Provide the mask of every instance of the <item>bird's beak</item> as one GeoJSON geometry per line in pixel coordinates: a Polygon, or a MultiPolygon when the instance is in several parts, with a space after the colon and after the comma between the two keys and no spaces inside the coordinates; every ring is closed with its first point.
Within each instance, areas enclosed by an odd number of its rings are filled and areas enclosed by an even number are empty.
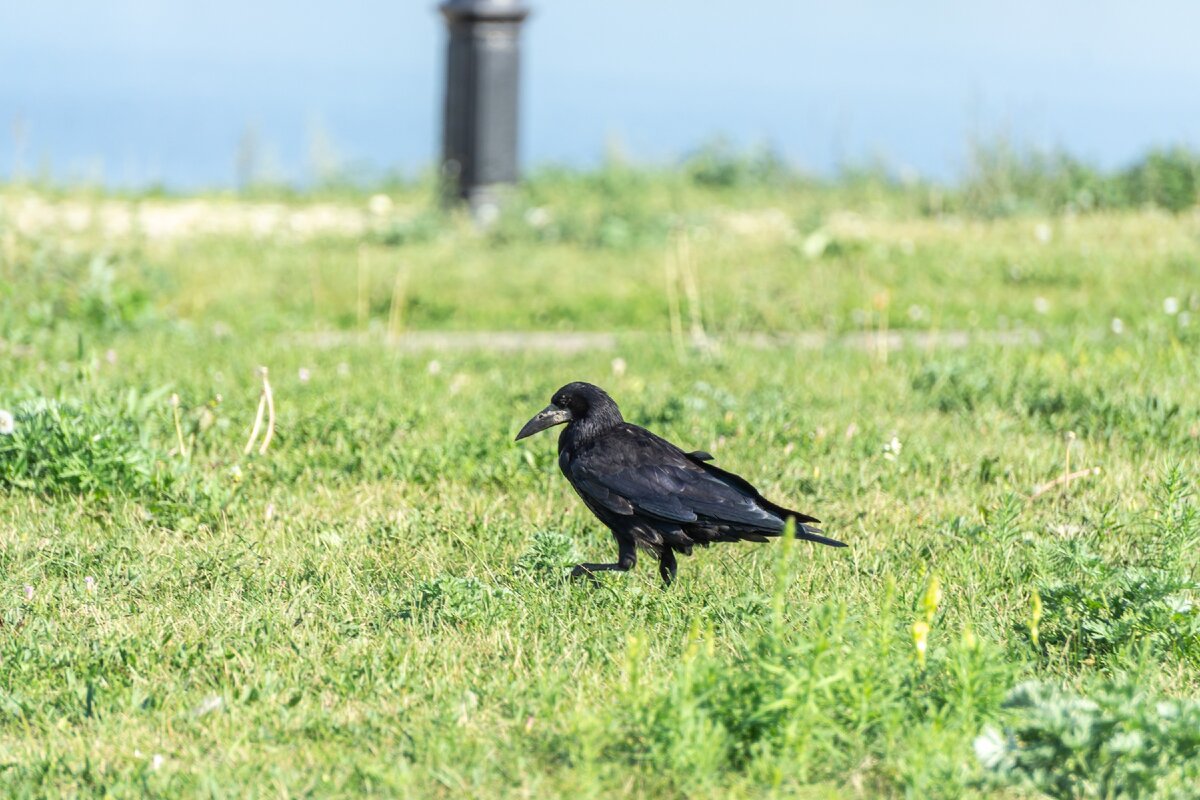
{"type": "Polygon", "coordinates": [[[520,440],[550,427],[572,421],[571,412],[567,409],[559,408],[553,405],[549,405],[528,421],[516,436],[516,440],[520,440]]]}

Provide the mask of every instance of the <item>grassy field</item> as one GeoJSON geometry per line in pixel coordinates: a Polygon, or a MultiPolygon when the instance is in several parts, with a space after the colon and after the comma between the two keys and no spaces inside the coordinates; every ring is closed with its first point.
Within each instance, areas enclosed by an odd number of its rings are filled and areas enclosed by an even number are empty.
{"type": "Polygon", "coordinates": [[[0,407],[14,416],[9,434],[0,415],[0,793],[9,796],[809,797],[1195,797],[1200,774],[1200,509],[1195,493],[1200,441],[1200,214],[1142,210],[985,217],[944,210],[932,191],[753,183],[717,187],[685,176],[612,170],[591,175],[540,174],[489,233],[432,212],[427,189],[316,198],[125,198],[0,189],[0,407]],[[677,584],[663,592],[651,563],[592,587],[562,580],[574,560],[608,560],[615,546],[558,474],[551,434],[513,444],[516,429],[562,384],[581,378],[607,387],[628,417],[755,480],[766,493],[819,516],[845,551],[794,543],[723,545],[682,560],[677,584]],[[613,332],[568,350],[534,337],[514,351],[468,332],[613,332]],[[273,439],[247,447],[263,387],[258,367],[268,366],[275,416],[273,439]]]}

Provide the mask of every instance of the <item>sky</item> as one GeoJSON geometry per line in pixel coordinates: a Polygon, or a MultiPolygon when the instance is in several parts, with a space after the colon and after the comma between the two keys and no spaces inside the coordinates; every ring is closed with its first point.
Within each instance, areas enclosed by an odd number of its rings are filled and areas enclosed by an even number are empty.
{"type": "MultiPolygon", "coordinates": [[[[533,12],[523,31],[521,155],[524,163],[591,166],[615,149],[634,162],[669,163],[720,137],[738,147],[771,146],[800,168],[826,174],[843,165],[881,160],[901,172],[951,180],[967,167],[970,141],[1005,137],[1024,147],[1063,148],[1102,167],[1122,166],[1152,146],[1184,144],[1200,149],[1200,4],[1191,0],[1059,2],[802,2],[798,0],[529,0],[533,12]]],[[[272,0],[104,0],[0,2],[0,177],[39,175],[118,186],[221,187],[236,183],[238,154],[252,143],[259,172],[298,183],[333,165],[370,175],[389,170],[413,174],[437,161],[445,28],[430,0],[345,0],[339,3],[272,0]]]]}

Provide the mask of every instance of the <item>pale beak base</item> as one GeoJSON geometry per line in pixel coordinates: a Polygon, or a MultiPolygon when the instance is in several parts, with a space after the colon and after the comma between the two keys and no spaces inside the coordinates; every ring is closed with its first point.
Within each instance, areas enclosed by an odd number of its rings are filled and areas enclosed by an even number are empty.
{"type": "Polygon", "coordinates": [[[551,427],[572,421],[570,410],[560,408],[551,404],[533,417],[524,425],[516,437],[517,441],[551,427]]]}

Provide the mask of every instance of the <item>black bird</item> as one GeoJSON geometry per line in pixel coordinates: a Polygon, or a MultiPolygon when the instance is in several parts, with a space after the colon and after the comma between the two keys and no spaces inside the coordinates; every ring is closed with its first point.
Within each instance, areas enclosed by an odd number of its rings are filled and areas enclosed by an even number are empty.
{"type": "Polygon", "coordinates": [[[557,390],[548,406],[527,422],[517,435],[518,440],[553,426],[567,423],[558,440],[559,467],[588,507],[613,533],[619,549],[616,563],[581,563],[573,569],[572,578],[604,571],[626,571],[635,566],[637,546],[655,553],[663,583],[670,585],[677,572],[676,553],[690,554],[695,545],[745,540],[762,542],[782,534],[788,517],[795,519],[797,538],[842,548],[845,544],[819,535],[820,530],[808,524],[820,520],[767,501],[746,479],[710,464],[712,456],[702,451],[686,452],[643,428],[624,421],[616,403],[598,386],[576,381],[557,390]]]}

